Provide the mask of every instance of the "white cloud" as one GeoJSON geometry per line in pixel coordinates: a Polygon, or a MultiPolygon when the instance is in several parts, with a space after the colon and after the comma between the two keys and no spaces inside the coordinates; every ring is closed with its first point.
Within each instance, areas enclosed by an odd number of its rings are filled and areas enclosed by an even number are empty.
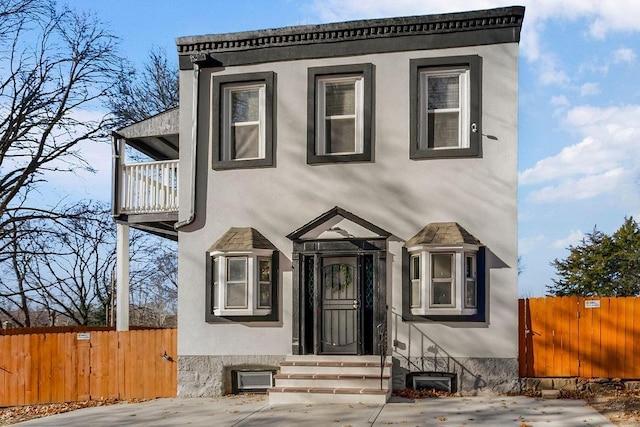
{"type": "Polygon", "coordinates": [[[591,83],[586,83],[581,86],[580,89],[580,95],[585,96],[596,95],[600,93],[600,88],[598,84],[597,83],[589,82],[591,83]]]}
{"type": "Polygon", "coordinates": [[[551,245],[555,248],[562,249],[569,247],[567,246],[579,244],[585,236],[583,232],[579,230],[571,230],[570,234],[563,238],[557,240],[551,245]]]}
{"type": "Polygon", "coordinates": [[[528,254],[534,252],[541,247],[545,245],[546,237],[542,234],[538,234],[533,236],[519,238],[518,243],[518,250],[519,254],[523,255],[528,254]]]}
{"type": "Polygon", "coordinates": [[[632,49],[628,48],[619,48],[613,52],[614,63],[633,63],[636,58],[636,54],[632,49]]]}
{"type": "Polygon", "coordinates": [[[571,104],[570,103],[568,99],[565,95],[561,95],[557,96],[553,96],[550,101],[552,105],[559,107],[567,107],[571,104]]]}
{"type": "Polygon", "coordinates": [[[606,193],[617,192],[624,186],[624,181],[634,177],[622,168],[617,168],[600,174],[586,175],[576,179],[566,179],[561,181],[556,185],[547,186],[529,193],[528,198],[535,203],[545,203],[566,202],[591,199],[606,193]]]}
{"type": "Polygon", "coordinates": [[[547,85],[553,85],[564,86],[570,84],[570,79],[566,72],[562,70],[560,65],[551,55],[546,55],[541,57],[539,63],[540,68],[539,73],[539,78],[541,83],[547,85]]]}
{"type": "Polygon", "coordinates": [[[520,185],[533,185],[546,184],[541,188],[533,189],[528,195],[528,199],[536,203],[591,199],[599,195],[608,194],[623,200],[637,197],[637,178],[640,171],[640,146],[637,142],[640,137],[640,105],[600,108],[589,106],[574,107],[567,111],[564,123],[567,128],[584,137],[580,142],[563,148],[556,154],[538,161],[534,166],[519,173],[520,185]]]}

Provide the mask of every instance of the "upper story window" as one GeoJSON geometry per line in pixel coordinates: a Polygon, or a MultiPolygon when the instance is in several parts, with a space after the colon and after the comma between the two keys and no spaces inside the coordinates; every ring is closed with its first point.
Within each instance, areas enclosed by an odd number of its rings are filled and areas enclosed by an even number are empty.
{"type": "Polygon", "coordinates": [[[261,84],[251,84],[229,85],[224,87],[224,104],[222,139],[222,159],[226,161],[254,159],[265,159],[265,119],[266,111],[265,100],[266,84],[261,84]]]}
{"type": "Polygon", "coordinates": [[[363,75],[356,76],[322,77],[317,79],[317,101],[316,152],[320,155],[362,154],[363,150],[363,75]]]}
{"type": "Polygon", "coordinates": [[[368,161],[372,159],[372,133],[371,129],[372,117],[373,64],[359,64],[343,66],[309,68],[308,131],[308,164],[353,161],[368,161]]]}
{"type": "Polygon", "coordinates": [[[411,81],[410,85],[411,103],[410,120],[411,124],[411,138],[410,157],[414,159],[448,157],[471,157],[480,155],[480,144],[481,132],[480,128],[481,112],[480,96],[481,88],[481,60],[479,56],[416,59],[411,61],[411,81]]]}
{"type": "Polygon", "coordinates": [[[270,72],[248,74],[213,76],[212,89],[212,138],[213,156],[212,163],[214,169],[227,169],[268,166],[273,166],[274,162],[273,148],[274,144],[274,125],[273,120],[275,108],[275,74],[270,72]]]}
{"type": "Polygon", "coordinates": [[[277,320],[277,275],[278,253],[276,248],[255,229],[248,227],[233,227],[212,245],[208,253],[207,305],[206,320],[212,322],[225,318],[247,321],[254,320],[277,320]]]}

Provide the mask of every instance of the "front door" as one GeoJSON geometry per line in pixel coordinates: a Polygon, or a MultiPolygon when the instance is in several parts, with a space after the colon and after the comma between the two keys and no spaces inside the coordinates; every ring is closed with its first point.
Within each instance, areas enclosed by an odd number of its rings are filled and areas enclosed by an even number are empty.
{"type": "Polygon", "coordinates": [[[320,333],[320,352],[332,354],[358,354],[360,338],[360,323],[361,303],[360,280],[357,265],[357,258],[353,256],[344,256],[340,257],[325,257],[321,259],[321,312],[319,329],[320,333]]]}

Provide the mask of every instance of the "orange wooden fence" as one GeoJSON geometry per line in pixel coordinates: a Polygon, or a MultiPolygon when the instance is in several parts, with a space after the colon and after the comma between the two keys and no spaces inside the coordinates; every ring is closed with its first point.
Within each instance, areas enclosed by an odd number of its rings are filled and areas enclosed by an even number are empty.
{"type": "Polygon", "coordinates": [[[129,399],[138,398],[175,397],[177,388],[177,329],[158,329],[154,330],[136,330],[124,332],[108,331],[97,331],[11,335],[0,336],[0,406],[64,402],[112,398],[129,399]]]}
{"type": "Polygon", "coordinates": [[[609,298],[557,297],[548,297],[519,300],[519,369],[521,377],[576,377],[593,378],[602,377],[628,379],[640,379],[640,298],[632,297],[609,298]]]}

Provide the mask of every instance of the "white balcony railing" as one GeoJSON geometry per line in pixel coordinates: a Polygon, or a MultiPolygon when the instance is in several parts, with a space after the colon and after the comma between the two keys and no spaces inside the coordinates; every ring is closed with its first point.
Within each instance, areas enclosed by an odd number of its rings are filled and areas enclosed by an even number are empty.
{"type": "Polygon", "coordinates": [[[122,181],[121,208],[122,212],[138,214],[145,213],[157,213],[174,212],[178,210],[178,160],[163,161],[129,164],[122,165],[122,181]]]}

